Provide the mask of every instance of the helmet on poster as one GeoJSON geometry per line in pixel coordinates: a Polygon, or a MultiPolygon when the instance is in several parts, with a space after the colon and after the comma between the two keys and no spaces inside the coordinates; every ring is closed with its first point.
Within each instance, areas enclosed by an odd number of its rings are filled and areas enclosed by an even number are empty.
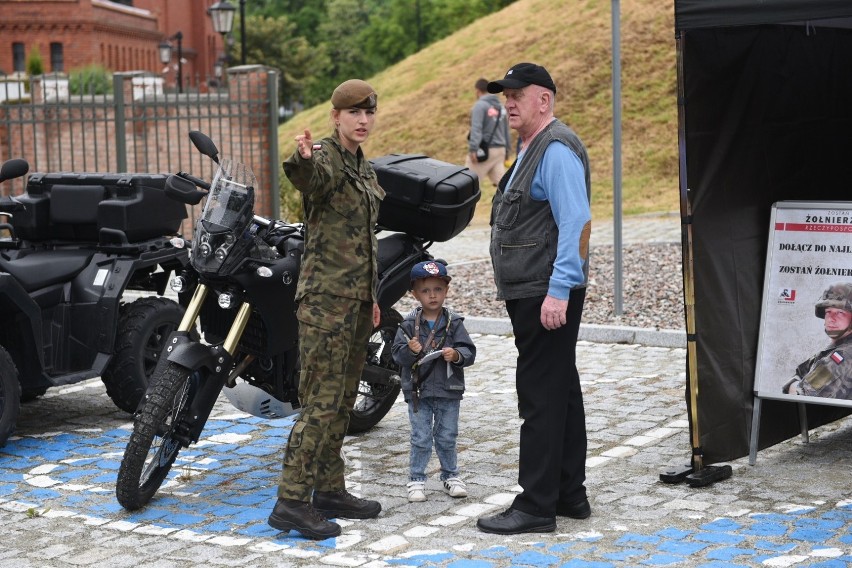
{"type": "Polygon", "coordinates": [[[815,314],[817,318],[825,319],[825,309],[830,308],[843,309],[852,313],[852,283],[837,283],[829,286],[823,293],[815,305],[815,314]]]}

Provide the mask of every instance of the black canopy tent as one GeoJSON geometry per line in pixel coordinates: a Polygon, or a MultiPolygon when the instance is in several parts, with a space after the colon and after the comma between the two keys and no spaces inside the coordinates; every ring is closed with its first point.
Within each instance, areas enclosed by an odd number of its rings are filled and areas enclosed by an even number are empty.
{"type": "MultiPolygon", "coordinates": [[[[684,274],[689,354],[687,361],[687,393],[698,392],[696,409],[687,395],[693,438],[693,449],[707,465],[748,455],[768,231],[772,203],[783,200],[852,200],[852,2],[846,0],[674,0],[678,59],[679,134],[681,211],[684,218],[684,274]]],[[[764,448],[796,435],[801,430],[795,403],[769,400],[763,402],[757,447],[764,448]]],[[[850,413],[848,408],[807,404],[808,424],[817,427],[850,413]]]]}

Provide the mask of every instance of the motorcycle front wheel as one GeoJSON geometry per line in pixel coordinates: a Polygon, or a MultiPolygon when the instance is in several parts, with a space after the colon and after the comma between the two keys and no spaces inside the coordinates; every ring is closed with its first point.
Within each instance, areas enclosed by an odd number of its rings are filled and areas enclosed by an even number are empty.
{"type": "Polygon", "coordinates": [[[368,343],[367,358],[367,365],[374,365],[393,372],[393,377],[389,383],[378,383],[362,380],[359,385],[358,394],[354,407],[350,415],[350,420],[347,433],[351,434],[364,432],[372,428],[387,414],[399,395],[401,387],[399,372],[399,367],[392,358],[392,345],[399,325],[402,321],[402,317],[395,309],[389,309],[382,312],[379,327],[375,329],[368,343]]]}
{"type": "Polygon", "coordinates": [[[162,374],[153,376],[149,390],[136,417],[132,434],[127,446],[119,469],[116,486],[117,501],[127,510],[136,510],[147,504],[162,484],[175,461],[179,452],[187,444],[177,436],[185,429],[184,418],[195,395],[193,372],[173,363],[169,363],[162,374]]]}

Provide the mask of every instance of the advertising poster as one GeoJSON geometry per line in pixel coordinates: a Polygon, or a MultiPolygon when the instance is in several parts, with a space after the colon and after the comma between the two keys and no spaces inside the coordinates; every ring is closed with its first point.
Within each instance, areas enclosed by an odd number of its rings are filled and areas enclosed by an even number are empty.
{"type": "Polygon", "coordinates": [[[772,211],[767,255],[754,390],[757,397],[852,407],[852,202],[791,202],[774,203],[772,211]]]}

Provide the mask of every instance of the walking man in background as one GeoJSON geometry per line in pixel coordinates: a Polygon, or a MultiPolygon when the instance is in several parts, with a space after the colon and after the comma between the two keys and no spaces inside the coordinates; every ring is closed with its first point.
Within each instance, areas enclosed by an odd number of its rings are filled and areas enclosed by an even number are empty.
{"type": "Polygon", "coordinates": [[[509,125],[518,131],[522,144],[516,162],[498,186],[492,207],[491,257],[499,299],[505,300],[518,351],[516,386],[521,419],[518,484],[524,489],[504,512],[477,520],[477,527],[484,532],[503,534],[555,531],[555,515],[579,519],[589,518],[591,511],[584,484],[587,441],[583,401],[576,361],[576,345],[588,278],[588,252],[591,227],[589,162],[584,144],[570,128],[554,117],[555,84],[546,69],[533,63],[520,63],[510,68],[504,79],[487,84],[489,92],[505,94],[509,125]]]}
{"type": "Polygon", "coordinates": [[[511,146],[506,110],[496,95],[487,93],[488,80],[481,78],[476,81],[474,87],[477,100],[472,109],[470,121],[470,129],[468,137],[468,153],[465,165],[476,173],[480,180],[489,179],[496,187],[505,172],[505,162],[509,155],[511,146]]]}

